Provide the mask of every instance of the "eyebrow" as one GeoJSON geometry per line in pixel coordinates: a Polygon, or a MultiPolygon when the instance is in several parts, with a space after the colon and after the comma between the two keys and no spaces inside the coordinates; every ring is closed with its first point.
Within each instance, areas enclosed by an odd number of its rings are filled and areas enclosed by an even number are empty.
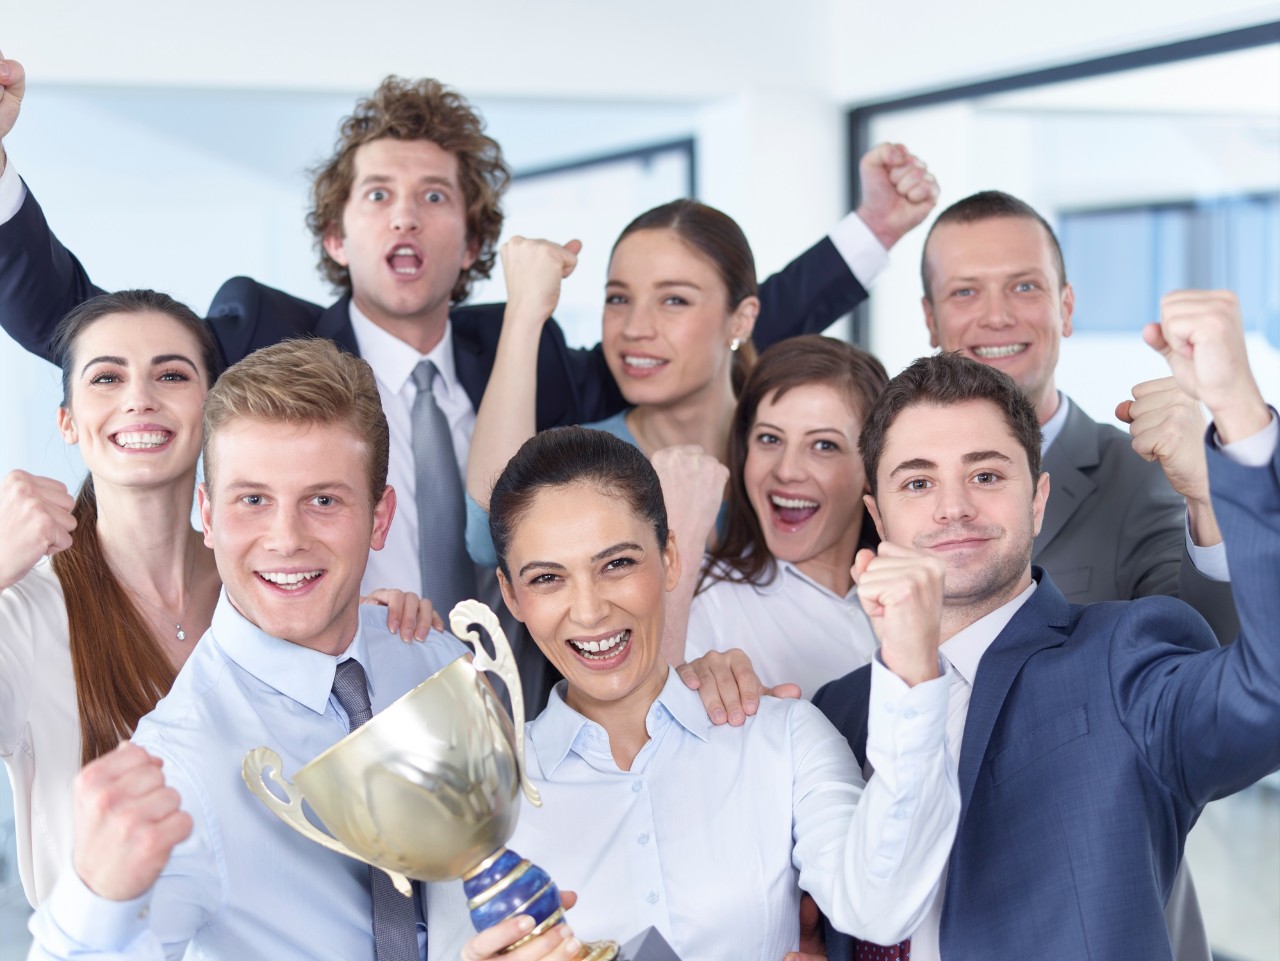
{"type": "MultiPolygon", "coordinates": [[[[1006,463],[1013,463],[1012,459],[1000,451],[994,450],[984,450],[965,453],[961,458],[962,462],[966,465],[985,461],[996,460],[1006,463]]],[[[937,470],[937,464],[925,458],[914,458],[901,463],[889,473],[891,477],[903,471],[922,470],[937,470]]]]}
{"type": "MultiPolygon", "coordinates": [[[[592,564],[624,552],[631,551],[644,551],[640,544],[632,542],[621,542],[598,552],[589,559],[592,564]]],[[[563,564],[551,561],[535,561],[526,562],[519,570],[517,575],[522,576],[533,569],[541,569],[559,571],[563,571],[567,569],[563,564]]]]}
{"type": "MultiPolygon", "coordinates": [[[[822,433],[833,433],[844,437],[844,432],[839,428],[831,426],[824,426],[811,429],[804,432],[803,436],[807,436],[822,433]]],[[[758,421],[753,425],[753,429],[759,429],[764,428],[779,432],[785,432],[783,428],[765,421],[758,421]]]]}
{"type": "MultiPolygon", "coordinates": [[[[454,187],[456,183],[448,177],[437,175],[426,175],[418,179],[417,183],[424,185],[436,185],[454,187]]],[[[368,174],[360,180],[357,186],[391,183],[395,178],[387,174],[368,174]]]]}
{"type": "MultiPolygon", "coordinates": [[[[345,482],[339,481],[313,483],[300,491],[304,496],[327,491],[350,493],[354,491],[353,487],[345,482]]],[[[272,489],[270,483],[248,480],[239,480],[228,483],[225,488],[228,492],[249,491],[268,491],[272,489]]]]}
{"type": "MultiPolygon", "coordinates": [[[[185,355],[177,354],[161,354],[152,358],[151,367],[173,362],[181,362],[186,364],[194,370],[198,370],[195,363],[185,355]]],[[[82,368],[82,374],[95,364],[102,363],[107,363],[125,367],[129,366],[127,361],[124,357],[109,355],[103,355],[90,359],[82,368]]]]}
{"type": "MultiPolygon", "coordinates": [[[[701,291],[702,288],[697,284],[691,281],[683,280],[667,280],[656,283],[655,288],[684,287],[701,291]]],[[[625,281],[613,279],[606,281],[606,288],[613,287],[627,287],[629,286],[625,281]]]]}

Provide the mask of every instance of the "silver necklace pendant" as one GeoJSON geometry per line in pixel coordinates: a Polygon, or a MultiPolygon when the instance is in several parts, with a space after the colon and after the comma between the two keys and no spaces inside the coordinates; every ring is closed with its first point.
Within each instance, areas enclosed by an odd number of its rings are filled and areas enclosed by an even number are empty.
{"type": "Polygon", "coordinates": [[[185,641],[186,635],[180,624],[176,625],[176,637],[178,641],[185,641]]]}

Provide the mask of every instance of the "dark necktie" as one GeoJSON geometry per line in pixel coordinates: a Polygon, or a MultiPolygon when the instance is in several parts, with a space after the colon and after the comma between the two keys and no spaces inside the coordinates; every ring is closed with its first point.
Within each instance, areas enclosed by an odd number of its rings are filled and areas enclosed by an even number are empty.
{"type": "Polygon", "coordinates": [[[432,384],[440,374],[432,361],[422,360],[411,374],[417,391],[411,415],[415,471],[415,499],[418,516],[419,538],[418,546],[422,593],[446,619],[455,604],[476,594],[475,569],[465,549],[465,502],[449,425],[432,392],[432,384]]]}
{"type": "Polygon", "coordinates": [[[910,961],[910,950],[911,942],[909,938],[894,945],[882,946],[859,940],[854,938],[854,961],[910,961]]]}
{"type": "MultiPolygon", "coordinates": [[[[370,866],[369,871],[376,961],[419,961],[416,915],[413,898],[404,897],[395,888],[389,876],[381,870],[370,866]]],[[[348,715],[351,730],[355,730],[371,718],[372,713],[365,671],[357,660],[349,659],[338,664],[333,685],[333,694],[348,715]]]]}

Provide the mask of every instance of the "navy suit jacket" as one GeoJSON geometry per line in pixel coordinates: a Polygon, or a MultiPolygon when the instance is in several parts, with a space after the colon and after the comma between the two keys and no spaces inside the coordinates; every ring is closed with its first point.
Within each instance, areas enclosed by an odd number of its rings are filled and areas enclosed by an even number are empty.
{"type": "MultiPolygon", "coordinates": [[[[1206,622],[1182,601],[1161,596],[1080,606],[1069,603],[1040,568],[1033,569],[1039,585],[984,654],[976,674],[958,762],[962,809],[948,876],[940,930],[942,958],[990,957],[1157,961],[1171,957],[1163,910],[1188,833],[1206,802],[1236,792],[1280,766],[1280,590],[1280,450],[1264,468],[1240,467],[1212,449],[1208,453],[1215,510],[1224,531],[1242,629],[1234,645],[1219,648],[1206,622]]],[[[869,668],[824,686],[813,699],[865,759],[869,668]]],[[[850,957],[849,938],[827,931],[831,958],[850,957]]]]}
{"type": "MultiPolygon", "coordinates": [[[[103,291],[94,285],[78,260],[52,233],[34,196],[28,191],[20,211],[0,228],[0,324],[24,348],[50,360],[50,342],[56,324],[71,308],[103,291]]],[[[352,353],[359,353],[349,315],[349,295],[325,308],[240,276],[227,281],[216,294],[207,314],[227,364],[235,362],[254,350],[290,336],[313,335],[328,337],[352,353]]],[[[762,349],[788,336],[821,331],[866,298],[866,292],[826,237],[760,286],[761,310],[752,340],[762,349]]],[[[620,411],[625,405],[599,348],[569,348],[554,320],[544,327],[538,358],[537,428],[596,422],[620,411]]],[[[458,306],[451,311],[455,363],[459,379],[477,409],[492,370],[505,304],[458,306]]]]}

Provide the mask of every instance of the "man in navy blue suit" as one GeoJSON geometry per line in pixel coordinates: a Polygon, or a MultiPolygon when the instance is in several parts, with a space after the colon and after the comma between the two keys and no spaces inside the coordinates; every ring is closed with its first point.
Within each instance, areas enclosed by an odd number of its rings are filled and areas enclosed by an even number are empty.
{"type": "MultiPolygon", "coordinates": [[[[1040,468],[1041,437],[1035,409],[1008,375],[953,353],[921,359],[893,380],[864,423],[860,444],[872,490],[865,500],[884,540],[877,551],[861,551],[854,565],[860,599],[881,638],[912,623],[912,613],[938,601],[925,592],[930,568],[945,564],[940,652],[954,671],[947,736],[958,763],[963,812],[949,867],[930,913],[907,947],[872,948],[829,935],[831,957],[936,958],[1020,957],[1158,961],[1172,956],[1162,912],[1191,827],[1206,803],[1241,789],[1280,766],[1280,649],[1274,626],[1280,618],[1280,460],[1277,422],[1250,373],[1238,303],[1229,292],[1180,291],[1163,299],[1161,323],[1149,325],[1143,337],[1166,357],[1179,387],[1208,407],[1213,419],[1206,441],[1214,509],[1223,528],[1242,629],[1234,645],[1219,648],[1206,622],[1183,602],[1165,596],[1073,606],[1030,559],[1052,480],[1040,468]]],[[[863,669],[824,687],[814,699],[858,750],[865,741],[869,671],[863,669]]]]}

